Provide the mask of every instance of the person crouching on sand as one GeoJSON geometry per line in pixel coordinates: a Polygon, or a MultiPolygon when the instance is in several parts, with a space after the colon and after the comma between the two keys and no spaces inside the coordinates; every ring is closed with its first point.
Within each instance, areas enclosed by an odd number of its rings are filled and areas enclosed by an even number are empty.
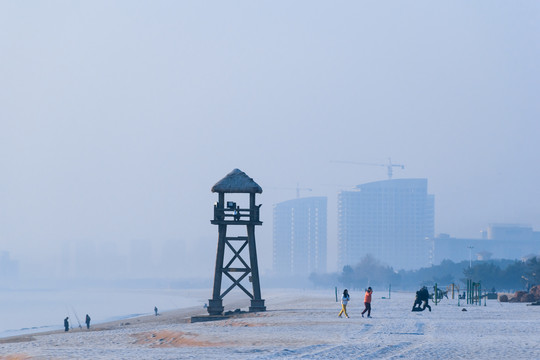
{"type": "Polygon", "coordinates": [[[347,289],[345,289],[342,296],[341,301],[342,308],[338,316],[341,317],[342,314],[344,313],[347,318],[349,318],[348,313],[347,315],[346,307],[348,303],[349,300],[350,302],[350,297],[347,289]]]}
{"type": "Polygon", "coordinates": [[[364,316],[364,314],[367,310],[367,317],[370,318],[371,308],[371,298],[372,292],[373,292],[371,287],[367,287],[369,288],[366,290],[364,301],[365,308],[361,314],[363,318],[364,316]]]}

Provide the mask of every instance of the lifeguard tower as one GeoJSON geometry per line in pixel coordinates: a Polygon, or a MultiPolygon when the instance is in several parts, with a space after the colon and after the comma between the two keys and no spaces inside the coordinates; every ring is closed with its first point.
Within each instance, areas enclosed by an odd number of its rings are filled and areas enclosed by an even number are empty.
{"type": "Polygon", "coordinates": [[[210,315],[222,315],[224,308],[222,301],[225,296],[236,287],[240,288],[251,300],[250,312],[265,311],[264,300],[261,295],[255,237],[255,225],[263,225],[259,218],[260,205],[256,205],[255,194],[262,193],[262,189],[254,180],[238,169],[234,169],[212,187],[211,191],[218,194],[218,201],[214,206],[214,218],[211,223],[218,226],[218,241],[213,290],[212,299],[209,299],[209,304],[207,310],[210,315]],[[237,194],[249,194],[249,208],[240,208],[235,201],[226,201],[224,193],[237,194]],[[228,226],[246,226],[246,234],[242,236],[227,236],[228,226]],[[221,291],[223,274],[233,282],[225,291],[221,291]],[[252,293],[241,283],[247,276],[252,285],[252,293]],[[247,246],[249,254],[249,265],[242,255],[247,246]],[[225,255],[229,260],[225,263],[225,255]]]}

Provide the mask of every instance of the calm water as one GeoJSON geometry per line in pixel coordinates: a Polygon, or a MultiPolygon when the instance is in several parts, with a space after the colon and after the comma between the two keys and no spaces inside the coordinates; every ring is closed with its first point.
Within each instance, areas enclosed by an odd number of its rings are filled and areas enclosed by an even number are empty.
{"type": "Polygon", "coordinates": [[[31,290],[23,291],[4,290],[0,291],[0,337],[12,336],[17,334],[58,329],[63,329],[63,319],[69,315],[71,327],[78,327],[80,322],[84,327],[84,319],[86,314],[90,315],[93,324],[134,316],[152,314],[155,305],[160,312],[170,310],[195,306],[203,306],[210,294],[210,290],[145,290],[77,289],[75,290],[47,290],[35,291],[31,290]]]}

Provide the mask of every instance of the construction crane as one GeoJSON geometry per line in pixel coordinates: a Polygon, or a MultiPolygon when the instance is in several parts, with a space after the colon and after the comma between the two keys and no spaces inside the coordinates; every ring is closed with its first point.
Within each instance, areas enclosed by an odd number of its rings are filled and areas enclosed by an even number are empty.
{"type": "Polygon", "coordinates": [[[345,161],[332,161],[330,162],[339,163],[344,163],[360,165],[377,166],[387,167],[388,175],[388,179],[392,179],[393,173],[393,167],[398,167],[402,169],[404,169],[404,165],[400,164],[396,164],[392,163],[391,158],[388,158],[388,164],[370,163],[361,162],[345,161]]]}
{"type": "Polygon", "coordinates": [[[310,188],[301,188],[299,184],[298,182],[296,188],[280,187],[270,187],[270,189],[283,190],[296,190],[296,198],[300,198],[300,191],[312,191],[312,189],[310,188]]]}

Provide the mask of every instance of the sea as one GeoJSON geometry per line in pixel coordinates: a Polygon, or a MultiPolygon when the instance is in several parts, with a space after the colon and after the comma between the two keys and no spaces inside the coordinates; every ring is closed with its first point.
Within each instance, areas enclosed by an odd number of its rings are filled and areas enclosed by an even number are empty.
{"type": "Polygon", "coordinates": [[[210,290],[157,289],[49,289],[47,290],[0,290],[0,337],[6,337],[30,333],[62,329],[64,318],[69,317],[71,328],[77,328],[85,325],[85,318],[87,313],[91,318],[91,324],[95,324],[127,318],[153,314],[155,306],[161,312],[191,307],[204,306],[210,294],[210,290]]]}

